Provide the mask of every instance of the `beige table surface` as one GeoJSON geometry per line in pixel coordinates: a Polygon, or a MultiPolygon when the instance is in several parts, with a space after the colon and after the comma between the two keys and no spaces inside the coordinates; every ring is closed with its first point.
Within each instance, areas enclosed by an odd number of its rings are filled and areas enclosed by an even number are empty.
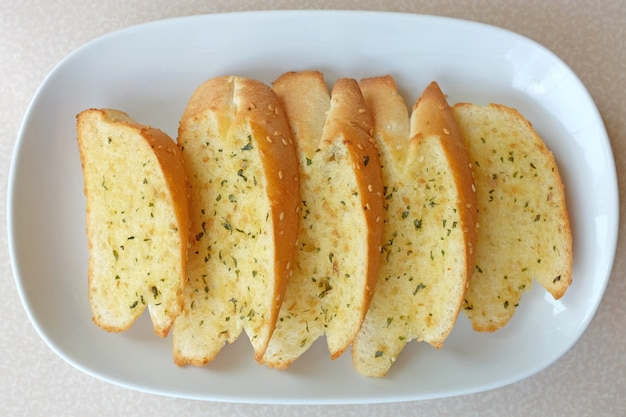
{"type": "MultiPolygon", "coordinates": [[[[123,27],[164,18],[216,12],[269,9],[348,9],[387,10],[450,16],[489,23],[521,33],[545,45],[570,65],[590,91],[604,119],[613,147],[622,190],[626,164],[626,1],[534,0],[521,2],[477,0],[399,1],[368,0],[341,2],[326,0],[296,1],[281,0],[257,1],[227,0],[203,1],[186,0],[177,2],[167,0],[35,1],[0,0],[0,189],[2,193],[1,214],[6,219],[7,183],[11,157],[21,120],[34,93],[46,75],[66,54],[95,37],[123,27]]],[[[255,416],[353,415],[366,416],[403,415],[456,416],[626,416],[626,319],[623,300],[626,295],[625,244],[620,240],[613,272],[603,301],[589,328],[577,344],[551,367],[523,381],[492,391],[453,398],[396,404],[320,406],[264,406],[191,401],[144,394],[108,384],[76,370],[54,354],[39,337],[25,314],[17,293],[7,249],[6,222],[2,220],[0,249],[0,416],[198,416],[202,415],[255,416]]]]}

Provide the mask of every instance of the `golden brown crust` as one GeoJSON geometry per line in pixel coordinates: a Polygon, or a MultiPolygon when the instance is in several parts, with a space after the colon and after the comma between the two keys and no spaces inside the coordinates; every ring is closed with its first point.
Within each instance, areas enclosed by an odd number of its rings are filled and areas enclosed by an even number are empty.
{"type": "MultiPolygon", "coordinates": [[[[350,139],[345,142],[353,164],[361,173],[355,177],[359,186],[362,206],[365,210],[365,214],[368,228],[368,256],[367,279],[365,302],[361,307],[362,321],[366,314],[377,283],[380,269],[384,211],[383,206],[383,186],[379,152],[372,137],[373,129],[372,115],[368,109],[357,81],[353,79],[342,78],[337,80],[331,94],[332,100],[337,104],[331,107],[334,113],[329,113],[328,119],[345,121],[337,124],[326,125],[320,147],[327,146],[324,137],[336,137],[340,130],[350,139]]],[[[343,351],[335,353],[333,357],[340,356],[343,351]]]]}
{"type": "MultiPolygon", "coordinates": [[[[187,255],[187,245],[189,229],[189,215],[188,211],[189,201],[186,188],[187,180],[180,151],[173,140],[166,134],[160,130],[137,122],[124,112],[114,109],[98,109],[92,108],[83,111],[77,115],[77,127],[79,151],[84,172],[87,159],[93,157],[86,148],[88,141],[94,141],[98,139],[86,137],[95,133],[90,131],[95,119],[99,119],[99,123],[117,125],[117,129],[130,129],[150,146],[159,164],[168,188],[166,192],[170,193],[175,215],[179,235],[183,243],[180,248],[179,258],[181,274],[177,285],[179,289],[177,299],[166,301],[173,304],[167,311],[168,318],[165,325],[154,322],[154,333],[161,337],[166,337],[169,332],[171,325],[182,309],[182,289],[185,283],[185,271],[187,255]]],[[[87,226],[89,251],[93,251],[93,240],[97,238],[89,232],[95,228],[91,223],[94,219],[90,214],[93,208],[89,196],[89,192],[91,176],[85,171],[84,191],[87,198],[87,226]]],[[[99,319],[98,315],[94,315],[93,319],[95,323],[107,331],[118,332],[127,330],[133,324],[134,320],[123,326],[114,326],[99,319]]],[[[96,270],[91,260],[88,267],[89,286],[91,289],[96,270]]],[[[90,297],[95,297],[90,290],[90,297]]]]}
{"type": "Polygon", "coordinates": [[[379,152],[372,137],[373,129],[373,120],[357,81],[349,78],[341,78],[336,81],[331,93],[331,104],[321,141],[319,147],[322,151],[328,147],[339,137],[343,137],[343,144],[347,150],[354,170],[358,188],[361,206],[367,227],[366,277],[360,309],[356,323],[350,323],[350,329],[340,330],[328,327],[326,333],[332,360],[339,357],[354,340],[369,308],[378,280],[380,269],[384,221],[383,206],[383,186],[379,152]],[[344,343],[338,343],[340,339],[345,339],[344,343]]]}
{"type": "Polygon", "coordinates": [[[428,86],[417,102],[410,117],[407,106],[398,92],[394,79],[390,76],[362,79],[361,88],[374,120],[374,135],[379,145],[385,189],[385,225],[382,267],[378,285],[367,316],[352,348],[354,366],[361,374],[369,376],[383,376],[393,364],[407,342],[413,339],[422,340],[437,348],[441,346],[454,325],[460,309],[470,273],[471,245],[475,244],[475,202],[472,190],[471,170],[467,154],[446,100],[436,84],[428,86]],[[473,233],[469,233],[467,222],[471,223],[473,233]]]}
{"type": "Polygon", "coordinates": [[[462,135],[455,118],[445,96],[436,82],[431,82],[424,91],[413,107],[411,118],[411,131],[420,132],[423,136],[436,135],[441,136],[445,152],[452,165],[463,168],[453,172],[460,199],[460,204],[468,209],[460,212],[462,227],[465,233],[468,255],[466,259],[467,271],[466,286],[469,285],[469,281],[474,264],[476,243],[478,238],[477,222],[478,222],[476,190],[470,157],[462,135]]]}
{"type": "MultiPolygon", "coordinates": [[[[250,144],[232,151],[231,157],[240,159],[240,167],[247,169],[246,156],[234,154],[253,150],[260,160],[266,196],[273,227],[271,240],[274,245],[271,251],[274,255],[271,267],[271,293],[267,299],[250,301],[258,306],[271,302],[271,310],[266,317],[263,311],[250,311],[255,317],[255,329],[246,329],[254,347],[256,360],[261,359],[274,329],[292,267],[298,228],[299,183],[298,160],[286,117],[274,92],[262,82],[242,77],[226,76],[211,79],[199,86],[190,99],[181,119],[179,130],[179,146],[185,147],[188,141],[206,140],[208,148],[206,158],[219,147],[233,147],[223,142],[236,139],[250,144]],[[209,129],[211,133],[197,133],[197,129],[209,129]]],[[[187,326],[188,320],[179,320],[175,334],[175,362],[180,365],[188,364],[201,365],[213,359],[225,341],[233,342],[241,331],[241,324],[229,324],[228,337],[206,335],[211,341],[211,352],[193,353],[184,353],[181,346],[194,338],[187,326]]],[[[254,203],[241,191],[232,191],[232,198],[246,201],[245,206],[253,210],[254,203]]],[[[193,280],[202,275],[202,261],[194,262],[193,280]]],[[[255,286],[256,271],[247,271],[251,286],[255,286]]],[[[218,176],[238,176],[236,167],[234,172],[214,173],[218,176]]],[[[249,299],[240,285],[240,290],[234,290],[243,299],[249,299]]],[[[248,214],[243,212],[236,215],[240,222],[248,214]]],[[[198,187],[216,187],[217,185],[197,183],[198,187]]],[[[251,264],[256,254],[251,254],[245,265],[251,264]]],[[[207,225],[217,221],[212,218],[206,218],[207,225]]],[[[258,214],[250,212],[250,218],[257,218],[258,214]]],[[[218,257],[217,251],[205,255],[218,257]]],[[[193,216],[200,216],[201,206],[193,216]]],[[[232,305],[231,300],[220,301],[232,305]]],[[[217,158],[228,158],[225,154],[217,158]]],[[[192,160],[197,156],[189,155],[192,160]]],[[[195,223],[206,221],[201,219],[195,223]]],[[[220,282],[229,278],[221,278],[220,282]]]]}
{"type": "Polygon", "coordinates": [[[370,134],[373,125],[356,80],[339,79],[330,94],[320,71],[285,72],[272,85],[284,106],[294,138],[298,145],[302,183],[301,223],[295,272],[287,293],[280,320],[263,362],[273,368],[284,369],[309,348],[314,341],[325,333],[331,358],[340,356],[351,343],[363,320],[373,293],[379,269],[382,222],[382,183],[378,153],[370,134]]]}
{"type": "Polygon", "coordinates": [[[293,137],[297,139],[301,155],[306,158],[312,159],[318,148],[328,109],[329,95],[322,72],[312,71],[288,72],[283,74],[274,81],[272,87],[277,93],[283,109],[287,112],[287,116],[293,137]]]}
{"type": "MultiPolygon", "coordinates": [[[[274,269],[276,280],[273,312],[268,324],[273,330],[282,303],[293,264],[299,221],[298,208],[300,200],[298,162],[295,145],[291,136],[286,117],[275,95],[266,85],[252,79],[240,79],[237,95],[239,101],[238,108],[247,110],[246,117],[249,121],[254,138],[266,138],[257,141],[265,168],[268,196],[272,210],[276,256],[274,269]]],[[[269,341],[269,336],[262,351],[256,353],[256,359],[260,360],[269,341]]]]}
{"type": "Polygon", "coordinates": [[[572,259],[571,231],[565,201],[565,194],[554,157],[529,122],[515,109],[499,104],[480,106],[469,103],[460,103],[453,106],[454,115],[465,138],[473,161],[476,178],[480,227],[475,266],[466,297],[464,312],[471,320],[474,330],[492,332],[506,325],[519,305],[523,292],[529,290],[535,279],[555,298],[561,297],[571,283],[572,259]]]}

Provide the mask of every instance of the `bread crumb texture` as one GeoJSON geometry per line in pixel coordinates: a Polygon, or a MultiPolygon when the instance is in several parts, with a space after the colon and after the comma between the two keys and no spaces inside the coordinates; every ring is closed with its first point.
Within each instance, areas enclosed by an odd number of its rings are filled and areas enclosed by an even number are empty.
{"type": "Polygon", "coordinates": [[[479,237],[475,264],[470,285],[466,294],[463,311],[471,320],[475,329],[481,331],[493,331],[503,326],[510,320],[519,304],[523,293],[530,289],[534,278],[556,298],[561,297],[571,282],[572,242],[563,186],[554,157],[528,121],[514,109],[499,105],[479,106],[468,104],[456,104],[454,114],[466,140],[474,168],[478,206],[479,237]]]}
{"type": "Polygon", "coordinates": [[[376,291],[365,320],[353,346],[353,362],[359,373],[370,376],[384,376],[395,361],[408,341],[415,339],[440,347],[454,325],[464,295],[469,273],[467,263],[472,257],[470,248],[475,242],[475,233],[467,233],[471,227],[475,232],[475,197],[471,188],[472,182],[456,182],[455,173],[471,178],[468,153],[454,154],[449,149],[465,149],[449,142],[462,143],[462,139],[456,128],[449,108],[437,86],[432,85],[424,92],[409,118],[406,106],[390,77],[363,80],[361,86],[368,103],[375,116],[375,132],[383,167],[385,224],[381,271],[376,291]]]}
{"type": "Polygon", "coordinates": [[[299,151],[301,187],[300,224],[294,270],[279,317],[276,329],[263,362],[269,366],[282,369],[288,366],[310,347],[320,336],[325,335],[331,357],[338,357],[351,343],[363,320],[368,307],[379,266],[382,225],[380,214],[382,210],[382,181],[378,152],[369,133],[371,129],[371,119],[355,80],[339,79],[329,94],[320,72],[287,73],[273,84],[286,110],[299,151]]]}
{"type": "Polygon", "coordinates": [[[184,267],[183,259],[186,253],[187,225],[186,197],[178,191],[186,188],[180,155],[173,141],[162,132],[138,124],[123,113],[110,110],[91,109],[78,115],[78,135],[84,174],[87,209],[87,233],[90,251],[89,268],[89,298],[94,320],[98,325],[110,331],[127,330],[148,306],[156,333],[164,337],[181,308],[184,267]]]}
{"type": "Polygon", "coordinates": [[[572,239],[563,186],[554,157],[530,123],[517,110],[501,105],[455,104],[452,108],[436,82],[430,84],[411,108],[407,107],[391,75],[364,79],[339,78],[330,91],[320,71],[283,73],[270,87],[257,80],[234,76],[215,77],[201,84],[191,96],[179,124],[177,144],[163,132],[140,124],[117,110],[91,109],[78,114],[77,131],[84,176],[89,257],[89,297],[94,323],[109,331],[126,331],[148,306],[156,334],[166,336],[172,327],[175,364],[205,366],[244,331],[252,345],[256,362],[284,370],[324,336],[331,358],[337,358],[351,346],[355,370],[365,376],[384,377],[410,340],[423,341],[438,349],[444,344],[462,310],[476,331],[494,331],[507,324],[535,279],[556,299],[562,297],[572,281],[572,239]]]}
{"type": "Polygon", "coordinates": [[[226,342],[233,343],[244,329],[248,335],[257,355],[262,355],[273,332],[277,314],[291,268],[295,242],[296,207],[299,197],[295,149],[283,113],[278,111],[276,98],[268,87],[256,81],[234,77],[225,77],[208,81],[199,88],[191,99],[180,126],[178,143],[181,148],[190,179],[191,211],[190,245],[184,311],[175,323],[173,339],[176,363],[181,364],[203,364],[213,359],[226,342]]]}

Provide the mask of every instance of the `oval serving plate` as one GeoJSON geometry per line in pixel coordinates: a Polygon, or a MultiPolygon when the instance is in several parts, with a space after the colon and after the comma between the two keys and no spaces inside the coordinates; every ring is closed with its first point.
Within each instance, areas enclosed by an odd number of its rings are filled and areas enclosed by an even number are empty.
{"type": "Polygon", "coordinates": [[[614,258],[618,226],[618,195],[614,161],[605,127],[588,92],[573,72],[551,52],[525,37],[486,25],[440,17],[376,12],[284,11],[207,15],[160,21],[122,30],[92,41],[68,56],[50,73],[37,92],[23,120],[10,172],[8,219],[10,253],[19,294],[32,323],[50,348],[73,366],[111,383],[147,392],[184,398],[255,403],[312,404],[388,402],[435,398],[482,391],[512,383],[540,371],[560,358],[581,337],[602,299],[614,258]],[[504,329],[492,334],[475,333],[462,314],[444,347],[438,351],[422,343],[411,342],[385,379],[362,378],[353,370],[349,352],[332,362],[321,339],[287,371],[272,370],[255,363],[246,337],[225,348],[214,363],[202,368],[177,368],[172,361],[171,340],[154,337],[146,315],[126,334],[108,334],[92,324],[87,298],[87,252],[81,166],[75,138],[75,115],[87,107],[110,107],[124,110],[141,122],[161,128],[175,138],[178,120],[194,88],[210,77],[228,74],[248,76],[270,83],[285,70],[320,69],[331,84],[338,77],[360,78],[386,74],[393,74],[408,104],[413,102],[429,81],[437,80],[451,103],[466,101],[482,104],[496,102],[518,108],[532,123],[554,153],[564,179],[574,238],[573,284],[561,300],[555,301],[537,285],[525,294],[514,318],[504,329]]]}

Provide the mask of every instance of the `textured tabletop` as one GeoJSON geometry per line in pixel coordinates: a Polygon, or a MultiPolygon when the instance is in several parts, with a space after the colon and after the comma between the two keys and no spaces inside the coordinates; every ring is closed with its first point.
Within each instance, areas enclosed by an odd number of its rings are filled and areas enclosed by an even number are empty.
{"type": "MultiPolygon", "coordinates": [[[[0,0],[0,170],[1,214],[6,218],[8,180],[11,160],[20,124],[31,99],[49,71],[64,57],[78,47],[101,35],[136,24],[172,17],[249,10],[306,9],[338,9],[396,11],[453,17],[491,24],[525,35],[550,49],[571,67],[588,89],[604,120],[614,152],[621,190],[626,179],[626,99],[626,3],[621,1],[569,0],[516,2],[511,0],[376,1],[370,0],[336,2],[329,0],[292,1],[282,0],[152,1],[104,0],[97,2],[76,1],[48,2],[0,0]]],[[[396,415],[463,416],[626,416],[626,320],[622,300],[626,285],[623,241],[619,240],[614,267],[604,298],[592,322],[580,340],[560,359],[550,367],[526,379],[498,389],[464,396],[424,401],[370,405],[282,406],[218,403],[178,399],[147,394],[115,386],[83,373],[64,362],[39,337],[20,302],[8,255],[7,226],[3,221],[0,245],[0,310],[2,337],[0,341],[0,414],[7,416],[184,416],[188,417],[205,415],[252,416],[278,415],[285,416],[326,415],[390,416],[396,415]]]]}

